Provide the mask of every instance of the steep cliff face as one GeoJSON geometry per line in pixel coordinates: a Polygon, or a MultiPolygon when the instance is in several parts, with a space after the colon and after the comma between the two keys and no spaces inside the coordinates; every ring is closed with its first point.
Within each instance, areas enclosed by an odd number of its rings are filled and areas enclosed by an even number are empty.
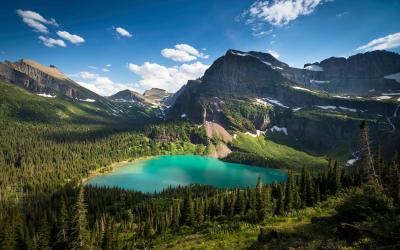
{"type": "Polygon", "coordinates": [[[362,54],[358,54],[347,58],[332,57],[316,63],[304,65],[304,69],[288,68],[282,74],[287,78],[302,85],[330,92],[340,93],[361,94],[371,94],[371,92],[394,92],[400,89],[399,83],[387,76],[400,73],[400,55],[396,53],[385,51],[373,51],[362,54]]]}
{"type": "Polygon", "coordinates": [[[246,53],[230,50],[224,56],[216,60],[212,65],[205,73],[202,79],[201,91],[205,94],[219,96],[228,95],[239,96],[254,96],[259,94],[276,92],[278,87],[284,80],[280,73],[273,69],[268,62],[263,60],[264,57],[261,58],[254,55],[256,53],[246,53]]]}
{"type": "Polygon", "coordinates": [[[0,64],[0,76],[2,80],[13,83],[38,93],[42,93],[53,94],[57,93],[73,99],[80,99],[97,98],[99,96],[72,81],[56,68],[54,66],[48,67],[42,65],[32,60],[20,60],[14,63],[7,61],[0,64]]]}

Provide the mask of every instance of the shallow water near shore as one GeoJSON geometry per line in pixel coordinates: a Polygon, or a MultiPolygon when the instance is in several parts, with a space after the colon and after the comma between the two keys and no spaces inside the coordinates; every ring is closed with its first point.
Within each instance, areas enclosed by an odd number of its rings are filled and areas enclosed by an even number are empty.
{"type": "Polygon", "coordinates": [[[149,159],[126,164],[118,168],[111,172],[91,178],[86,183],[87,185],[100,186],[115,187],[146,192],[160,191],[171,186],[196,184],[211,185],[222,188],[237,187],[243,188],[256,185],[258,176],[261,176],[264,184],[268,183],[284,181],[288,175],[284,171],[273,169],[226,162],[216,159],[207,157],[192,155],[170,155],[166,156],[160,156],[149,159]]]}

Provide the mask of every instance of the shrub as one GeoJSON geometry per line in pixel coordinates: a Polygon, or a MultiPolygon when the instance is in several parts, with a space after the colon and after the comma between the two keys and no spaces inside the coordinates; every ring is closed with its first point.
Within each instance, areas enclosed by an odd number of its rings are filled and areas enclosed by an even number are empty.
{"type": "Polygon", "coordinates": [[[393,208],[392,200],[385,195],[381,186],[374,184],[369,183],[364,185],[360,188],[355,189],[346,199],[343,203],[337,207],[338,217],[342,220],[350,223],[355,222],[367,220],[372,219],[370,218],[376,219],[382,216],[389,214],[393,208]]]}

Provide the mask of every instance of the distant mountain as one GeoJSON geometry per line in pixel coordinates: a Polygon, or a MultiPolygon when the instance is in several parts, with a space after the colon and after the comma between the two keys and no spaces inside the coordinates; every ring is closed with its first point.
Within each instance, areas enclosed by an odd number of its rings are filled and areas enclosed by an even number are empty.
{"type": "Polygon", "coordinates": [[[330,92],[354,94],[372,94],[386,92],[395,92],[400,90],[400,55],[394,52],[382,51],[373,51],[365,53],[353,55],[346,59],[342,57],[332,57],[316,63],[310,64],[305,64],[303,69],[290,68],[286,68],[282,71],[282,75],[291,80],[307,87],[314,88],[330,92]]]}
{"type": "MultiPolygon", "coordinates": [[[[0,90],[4,90],[4,98],[1,112],[18,117],[22,119],[35,120],[48,122],[71,121],[86,121],[92,119],[93,122],[116,122],[120,121],[127,122],[144,122],[159,119],[155,113],[150,109],[139,105],[132,105],[129,103],[116,103],[87,89],[70,79],[54,66],[52,65],[48,67],[31,60],[24,59],[14,62],[5,61],[0,63],[0,90]],[[13,89],[9,84],[19,87],[13,89]],[[22,91],[21,88],[28,90],[29,93],[22,91]],[[33,93],[37,97],[32,97],[33,93]],[[46,110],[49,114],[45,114],[46,110]]],[[[129,93],[131,99],[136,98],[140,101],[142,96],[137,93],[129,93]]]]}
{"type": "Polygon", "coordinates": [[[67,77],[53,65],[48,67],[47,67],[32,60],[23,59],[15,62],[11,62],[7,61],[0,63],[0,80],[16,84],[29,90],[41,94],[52,94],[50,95],[60,94],[70,98],[82,100],[90,99],[94,100],[102,98],[101,97],[76,83],[67,77]]]}
{"type": "Polygon", "coordinates": [[[120,91],[113,95],[108,97],[108,99],[113,101],[116,102],[131,102],[136,104],[137,105],[156,107],[165,107],[166,103],[165,105],[166,100],[173,94],[166,92],[168,91],[161,89],[157,88],[153,88],[145,91],[143,95],[135,91],[130,90],[126,90],[120,91]]]}
{"type": "Polygon", "coordinates": [[[150,90],[146,90],[143,94],[144,97],[152,102],[152,103],[160,105],[163,105],[166,99],[170,96],[171,96],[171,93],[168,93],[166,90],[158,88],[151,88],[150,90]]]}
{"type": "Polygon", "coordinates": [[[144,96],[139,93],[138,92],[126,89],[127,90],[124,90],[120,91],[113,95],[108,97],[108,99],[115,101],[128,102],[135,102],[142,103],[147,102],[147,101],[144,96]]]}

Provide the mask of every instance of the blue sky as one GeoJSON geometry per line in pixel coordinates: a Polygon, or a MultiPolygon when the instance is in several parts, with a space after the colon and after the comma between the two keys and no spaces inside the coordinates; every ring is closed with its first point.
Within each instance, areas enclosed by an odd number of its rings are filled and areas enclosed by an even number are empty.
{"type": "Polygon", "coordinates": [[[331,56],[346,56],[375,49],[388,49],[396,52],[400,52],[400,1],[396,0],[379,1],[373,0],[276,0],[266,1],[244,0],[204,0],[194,1],[172,0],[148,1],[80,1],[76,0],[62,1],[45,0],[27,1],[5,1],[0,11],[0,59],[13,61],[22,58],[30,58],[46,65],[55,65],[79,83],[103,95],[107,95],[125,88],[135,89],[141,91],[153,87],[160,87],[174,92],[189,79],[201,76],[208,66],[230,48],[246,51],[251,50],[270,52],[292,66],[302,67],[304,63],[319,61],[331,56]]]}

